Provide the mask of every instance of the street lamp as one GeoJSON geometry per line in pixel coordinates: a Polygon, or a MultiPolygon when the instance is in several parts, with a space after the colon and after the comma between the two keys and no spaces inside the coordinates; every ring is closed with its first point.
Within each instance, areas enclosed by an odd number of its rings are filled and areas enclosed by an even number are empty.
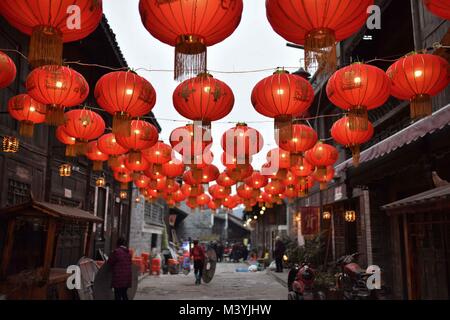
{"type": "Polygon", "coordinates": [[[69,177],[71,176],[72,166],[69,164],[61,164],[59,167],[59,175],[62,177],[69,177]]]}
{"type": "Polygon", "coordinates": [[[346,211],[344,215],[344,218],[346,222],[354,222],[356,219],[356,212],[352,210],[348,210],[350,211],[346,211]]]}

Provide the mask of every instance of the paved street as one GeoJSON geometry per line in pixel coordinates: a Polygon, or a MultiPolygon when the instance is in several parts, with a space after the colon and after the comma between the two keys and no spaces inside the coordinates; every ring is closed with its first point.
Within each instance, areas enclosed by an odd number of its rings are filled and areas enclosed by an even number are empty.
{"type": "Polygon", "coordinates": [[[172,275],[148,276],[140,282],[137,294],[134,300],[178,300],[189,299],[200,300],[243,299],[264,300],[268,299],[277,300],[282,300],[287,299],[287,289],[265,271],[261,272],[235,272],[236,268],[249,266],[244,264],[226,263],[220,263],[217,267],[215,276],[211,283],[198,286],[194,286],[194,276],[192,272],[186,276],[182,274],[172,275]]]}

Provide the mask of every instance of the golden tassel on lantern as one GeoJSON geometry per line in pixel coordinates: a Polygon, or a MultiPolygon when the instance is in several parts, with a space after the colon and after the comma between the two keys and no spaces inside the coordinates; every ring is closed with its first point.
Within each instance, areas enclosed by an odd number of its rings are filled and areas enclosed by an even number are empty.
{"type": "Polygon", "coordinates": [[[142,161],[141,152],[137,151],[130,151],[128,157],[129,162],[132,163],[138,164],[139,163],[142,161]]]}
{"type": "Polygon", "coordinates": [[[322,70],[327,73],[331,73],[336,70],[337,62],[336,47],[336,43],[334,31],[324,28],[313,30],[306,35],[304,50],[305,48],[305,69],[308,71],[316,67],[320,70],[322,70]]]}
{"type": "Polygon", "coordinates": [[[278,141],[282,142],[283,141],[289,141],[292,139],[293,129],[292,120],[292,116],[290,115],[285,115],[281,116],[275,117],[274,124],[275,136],[277,140],[278,141]]]}
{"type": "Polygon", "coordinates": [[[24,137],[32,137],[34,132],[34,123],[30,121],[20,121],[19,134],[24,137]]]}
{"type": "Polygon", "coordinates": [[[206,73],[207,49],[203,38],[193,35],[182,35],[177,38],[177,43],[175,46],[175,70],[174,79],[179,81],[196,76],[201,73],[206,73]]]}
{"type": "Polygon", "coordinates": [[[112,132],[116,135],[120,136],[127,137],[131,136],[131,123],[132,119],[130,115],[128,113],[122,112],[116,112],[113,117],[112,132]]]}
{"type": "Polygon", "coordinates": [[[52,126],[56,126],[63,125],[64,123],[64,108],[57,105],[47,105],[46,117],[45,121],[48,125],[52,126]]]}
{"type": "Polygon", "coordinates": [[[422,95],[418,95],[413,98],[410,103],[410,115],[411,119],[415,120],[429,116],[432,114],[432,101],[430,96],[428,95],[424,94],[422,95]]]}
{"type": "Polygon", "coordinates": [[[119,166],[120,163],[119,158],[117,155],[111,155],[108,160],[108,165],[111,167],[115,167],[119,166]]]}
{"type": "Polygon", "coordinates": [[[33,29],[30,42],[28,60],[31,66],[34,68],[46,65],[62,65],[63,47],[63,37],[60,31],[50,26],[38,26],[33,29]]]}
{"type": "Polygon", "coordinates": [[[88,150],[88,141],[78,140],[77,140],[75,144],[76,155],[78,156],[82,156],[86,154],[88,150]]]}
{"type": "Polygon", "coordinates": [[[327,167],[323,166],[319,166],[316,168],[316,172],[317,176],[326,176],[327,174],[327,167]]]}
{"type": "Polygon", "coordinates": [[[368,112],[366,107],[362,106],[356,106],[351,108],[350,108],[348,116],[349,120],[349,127],[350,131],[364,131],[368,129],[368,112]]]}
{"type": "Polygon", "coordinates": [[[65,154],[66,157],[76,157],[76,151],[75,144],[71,144],[73,145],[66,145],[65,154]]]}
{"type": "Polygon", "coordinates": [[[93,161],[93,171],[103,171],[103,161],[100,161],[97,160],[93,161]]]}

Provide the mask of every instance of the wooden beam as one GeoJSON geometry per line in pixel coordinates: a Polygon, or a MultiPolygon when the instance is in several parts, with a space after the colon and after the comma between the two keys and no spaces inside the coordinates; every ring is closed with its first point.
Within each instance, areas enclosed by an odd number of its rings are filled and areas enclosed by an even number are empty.
{"type": "Polygon", "coordinates": [[[2,259],[0,266],[0,279],[5,279],[7,274],[7,271],[9,266],[13,248],[14,242],[14,233],[16,221],[16,219],[14,218],[8,220],[8,225],[7,229],[6,238],[3,250],[2,259]]]}

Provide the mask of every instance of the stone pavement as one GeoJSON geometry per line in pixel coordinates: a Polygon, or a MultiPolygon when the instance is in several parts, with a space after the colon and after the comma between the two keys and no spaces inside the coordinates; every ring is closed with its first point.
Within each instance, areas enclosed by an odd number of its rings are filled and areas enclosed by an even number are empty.
{"type": "Polygon", "coordinates": [[[218,263],[214,278],[209,284],[195,285],[193,272],[186,276],[184,274],[172,275],[148,276],[142,279],[139,284],[135,300],[187,300],[189,299],[198,300],[287,300],[287,289],[282,285],[272,276],[265,271],[259,272],[235,272],[236,268],[247,268],[249,265],[236,263],[218,263]]]}

